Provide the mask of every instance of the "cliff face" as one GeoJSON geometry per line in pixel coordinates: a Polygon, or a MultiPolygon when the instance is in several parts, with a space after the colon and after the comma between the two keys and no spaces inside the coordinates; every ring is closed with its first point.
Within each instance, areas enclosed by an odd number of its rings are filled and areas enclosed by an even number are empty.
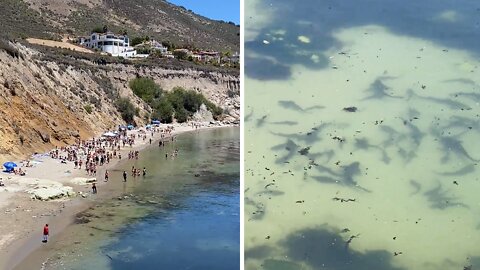
{"type": "Polygon", "coordinates": [[[124,123],[114,104],[115,97],[119,94],[123,97],[129,97],[138,109],[139,114],[134,120],[139,124],[146,124],[145,116],[150,110],[149,106],[135,96],[128,87],[128,82],[137,76],[151,76],[164,90],[168,91],[177,86],[198,91],[227,112],[226,120],[238,120],[240,108],[240,84],[238,76],[214,71],[199,70],[194,68],[184,69],[171,69],[156,67],[137,67],[133,65],[113,64],[101,66],[80,59],[71,65],[43,59],[40,52],[16,43],[12,46],[21,53],[18,58],[0,49],[0,162],[13,158],[23,157],[32,153],[46,151],[54,147],[71,143],[77,138],[86,139],[124,123]]]}

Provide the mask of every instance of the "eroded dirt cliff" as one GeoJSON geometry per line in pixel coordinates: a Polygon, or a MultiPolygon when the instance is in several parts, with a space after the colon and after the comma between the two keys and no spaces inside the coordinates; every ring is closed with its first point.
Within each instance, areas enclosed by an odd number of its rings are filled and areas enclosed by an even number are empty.
{"type": "Polygon", "coordinates": [[[20,158],[36,152],[41,152],[73,142],[75,138],[88,138],[124,123],[114,104],[115,99],[119,96],[128,97],[139,109],[139,113],[135,120],[138,124],[145,124],[150,110],[149,106],[133,94],[127,83],[137,76],[145,76],[153,78],[164,90],[168,91],[177,86],[198,91],[226,111],[225,121],[234,121],[239,119],[240,103],[240,81],[238,75],[192,68],[176,69],[128,64],[118,64],[98,65],[85,60],[77,60],[69,64],[61,63],[43,58],[41,52],[18,44],[10,44],[19,51],[19,56],[14,56],[0,49],[0,162],[13,158],[20,158]]]}

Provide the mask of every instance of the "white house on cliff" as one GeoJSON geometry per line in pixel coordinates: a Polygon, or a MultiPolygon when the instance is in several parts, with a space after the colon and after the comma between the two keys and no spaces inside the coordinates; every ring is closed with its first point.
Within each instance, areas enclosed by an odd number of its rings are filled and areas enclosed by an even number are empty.
{"type": "Polygon", "coordinates": [[[110,54],[113,56],[119,56],[127,58],[130,57],[134,57],[137,53],[135,49],[132,46],[131,48],[128,36],[124,35],[116,35],[109,33],[92,33],[88,38],[82,37],[80,39],[80,44],[88,48],[94,49],[98,49],[102,51],[110,54]]]}

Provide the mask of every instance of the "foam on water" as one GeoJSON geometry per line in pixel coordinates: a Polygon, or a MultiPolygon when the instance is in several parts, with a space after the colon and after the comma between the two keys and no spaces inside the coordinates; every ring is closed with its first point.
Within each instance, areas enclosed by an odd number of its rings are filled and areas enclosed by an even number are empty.
{"type": "MultiPolygon", "coordinates": [[[[437,42],[408,35],[400,35],[381,25],[368,24],[337,29],[331,33],[336,45],[324,50],[309,50],[304,52],[305,59],[329,59],[324,68],[315,68],[292,61],[290,78],[279,80],[254,79],[254,75],[246,78],[245,93],[245,189],[245,231],[246,269],[461,269],[465,266],[478,265],[480,229],[478,193],[480,189],[477,161],[480,157],[480,146],[476,141],[480,133],[478,62],[474,52],[447,47],[437,42]],[[343,111],[344,107],[357,107],[357,112],[343,111]],[[319,104],[323,109],[305,109],[319,104]]],[[[444,12],[436,19],[450,21],[459,18],[452,12],[444,12]]],[[[245,13],[259,16],[259,12],[252,8],[245,13]]],[[[273,29],[281,35],[290,35],[283,29],[273,29]]],[[[250,34],[252,40],[264,38],[250,34]]],[[[258,59],[258,49],[251,52],[258,59]]]]}

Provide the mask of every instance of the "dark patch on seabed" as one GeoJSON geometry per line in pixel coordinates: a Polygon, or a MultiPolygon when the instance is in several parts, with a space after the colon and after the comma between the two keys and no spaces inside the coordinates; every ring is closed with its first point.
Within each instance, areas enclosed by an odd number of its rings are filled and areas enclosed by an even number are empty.
{"type": "MultiPolygon", "coordinates": [[[[307,0],[294,3],[290,0],[281,0],[271,1],[261,0],[256,9],[259,13],[263,10],[273,11],[272,19],[261,28],[257,39],[245,43],[246,54],[255,53],[263,57],[246,57],[245,68],[246,73],[249,77],[262,80],[286,80],[292,75],[290,67],[296,63],[311,68],[324,68],[328,66],[328,59],[319,53],[335,47],[343,47],[332,35],[340,29],[369,25],[377,25],[385,27],[394,33],[403,36],[411,36],[425,39],[438,43],[443,46],[467,50],[477,55],[480,51],[478,44],[480,33],[477,29],[479,24],[478,19],[480,15],[480,3],[476,1],[463,0],[453,1],[439,1],[435,0],[415,1],[379,0],[307,0]],[[463,18],[456,20],[448,20],[440,19],[440,15],[446,11],[458,14],[463,18]],[[298,41],[299,34],[310,38],[310,43],[303,43],[298,41]],[[312,53],[318,56],[317,62],[312,60],[312,53]],[[285,35],[278,34],[278,30],[285,30],[285,35]],[[445,35],[445,33],[455,33],[455,35],[445,35]],[[274,62],[266,57],[275,58],[274,62]]],[[[350,57],[348,53],[343,52],[343,56],[350,57]]]]}
{"type": "Polygon", "coordinates": [[[245,70],[249,77],[256,79],[263,80],[269,79],[278,80],[288,80],[291,76],[291,72],[290,67],[281,63],[273,61],[269,59],[259,59],[251,57],[246,57],[246,66],[245,70]]]}
{"type": "Polygon", "coordinates": [[[352,237],[342,236],[338,230],[325,226],[303,229],[292,233],[288,235],[283,239],[279,241],[279,248],[285,251],[282,257],[287,259],[283,260],[273,259],[269,257],[272,252],[271,248],[264,246],[259,246],[246,250],[245,255],[246,259],[263,259],[262,269],[273,270],[294,270],[303,269],[301,265],[307,265],[311,269],[346,270],[350,269],[361,270],[407,270],[404,268],[393,266],[394,255],[386,250],[372,250],[364,252],[359,252],[352,249],[352,238],[356,241],[362,241],[361,235],[356,235],[352,237]]]}

